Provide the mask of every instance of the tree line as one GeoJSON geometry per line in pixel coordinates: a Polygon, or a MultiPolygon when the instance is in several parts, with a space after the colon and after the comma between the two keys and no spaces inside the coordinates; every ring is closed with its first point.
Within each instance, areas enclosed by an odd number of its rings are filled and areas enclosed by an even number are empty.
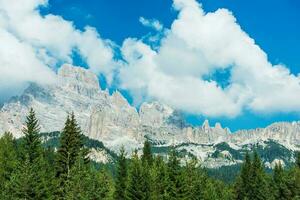
{"type": "Polygon", "coordinates": [[[84,145],[82,133],[73,114],[68,116],[60,136],[60,142],[58,148],[50,148],[44,147],[40,132],[40,126],[33,109],[31,109],[26,119],[23,131],[23,137],[17,141],[11,133],[5,133],[0,139],[0,199],[9,200],[94,200],[278,200],[293,200],[300,199],[300,153],[298,155],[294,166],[288,169],[284,169],[279,162],[271,174],[267,174],[259,155],[255,152],[251,155],[247,152],[240,173],[232,184],[226,183],[208,176],[206,171],[195,158],[184,162],[178,157],[176,150],[172,148],[166,158],[152,154],[150,142],[145,141],[142,152],[134,151],[131,155],[127,155],[123,147],[121,149],[114,167],[114,173],[103,167],[97,168],[88,157],[89,151],[84,145]]]}

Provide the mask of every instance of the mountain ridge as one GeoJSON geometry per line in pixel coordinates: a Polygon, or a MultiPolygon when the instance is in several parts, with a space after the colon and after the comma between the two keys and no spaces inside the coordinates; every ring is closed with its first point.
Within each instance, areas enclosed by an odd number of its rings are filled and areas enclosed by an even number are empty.
{"type": "MultiPolygon", "coordinates": [[[[272,140],[292,151],[300,150],[300,122],[283,122],[271,124],[265,128],[261,128],[237,131],[233,133],[227,128],[222,128],[221,123],[217,123],[212,128],[206,119],[202,126],[192,126],[187,124],[179,111],[177,111],[168,106],[155,101],[150,103],[143,103],[138,110],[134,107],[130,105],[120,92],[116,91],[111,94],[106,90],[101,90],[97,76],[90,71],[86,69],[65,64],[58,70],[56,83],[51,85],[40,85],[31,83],[22,95],[13,98],[2,106],[0,113],[0,134],[9,131],[13,133],[16,138],[22,136],[21,132],[24,120],[29,108],[34,108],[41,125],[41,131],[46,132],[61,131],[68,112],[74,112],[77,119],[85,135],[93,139],[103,142],[106,147],[115,152],[117,152],[123,144],[126,150],[130,152],[135,149],[140,149],[146,137],[159,148],[166,147],[174,145],[179,147],[178,150],[185,151],[188,155],[192,155],[203,161],[209,159],[217,149],[213,146],[223,143],[227,143],[232,149],[241,150],[252,144],[263,144],[268,141],[272,140]]],[[[223,152],[224,156],[228,162],[230,155],[225,156],[228,152],[223,152]]],[[[235,159],[233,163],[237,163],[241,161],[235,159]]],[[[213,161],[211,165],[215,165],[217,161],[213,161]]]]}

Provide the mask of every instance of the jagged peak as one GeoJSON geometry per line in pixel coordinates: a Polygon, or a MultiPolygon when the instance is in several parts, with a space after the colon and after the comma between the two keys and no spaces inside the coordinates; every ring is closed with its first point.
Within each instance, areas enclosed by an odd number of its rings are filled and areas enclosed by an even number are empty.
{"type": "Polygon", "coordinates": [[[117,90],[112,93],[112,97],[116,103],[124,105],[128,105],[128,102],[124,96],[117,90]]]}
{"type": "Polygon", "coordinates": [[[72,80],[78,83],[85,83],[83,84],[88,85],[91,87],[97,88],[100,90],[99,80],[95,74],[89,70],[78,66],[74,66],[69,64],[65,64],[61,66],[58,71],[58,76],[64,78],[62,79],[67,79],[72,80]]]}
{"type": "Polygon", "coordinates": [[[210,127],[209,122],[210,121],[206,119],[203,123],[202,128],[205,129],[209,129],[210,127]]]}
{"type": "Polygon", "coordinates": [[[223,129],[220,123],[218,121],[216,124],[215,122],[215,127],[213,128],[218,129],[223,129]]]}
{"type": "Polygon", "coordinates": [[[152,101],[154,102],[146,102],[142,103],[142,105],[140,107],[140,112],[142,112],[146,110],[153,110],[164,113],[169,115],[173,113],[175,111],[172,108],[157,101],[152,101]]]}

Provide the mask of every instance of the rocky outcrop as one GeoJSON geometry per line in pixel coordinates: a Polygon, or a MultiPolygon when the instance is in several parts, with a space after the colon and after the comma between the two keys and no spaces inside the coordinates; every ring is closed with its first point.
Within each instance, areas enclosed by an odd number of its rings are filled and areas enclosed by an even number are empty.
{"type": "MultiPolygon", "coordinates": [[[[110,95],[108,91],[101,90],[98,79],[95,74],[85,69],[68,65],[64,65],[58,70],[56,83],[51,85],[39,85],[31,83],[22,95],[13,98],[2,106],[0,113],[0,133],[4,133],[4,131],[10,131],[17,137],[22,136],[21,132],[24,121],[29,108],[34,108],[40,121],[41,127],[41,131],[47,132],[56,131],[60,131],[63,127],[66,117],[69,112],[74,112],[79,123],[84,133],[91,138],[102,141],[107,147],[117,152],[123,144],[128,151],[141,147],[145,138],[151,140],[155,145],[160,146],[180,145],[187,151],[204,160],[213,150],[213,145],[225,142],[235,149],[237,149],[248,144],[258,143],[262,141],[274,140],[288,148],[294,150],[299,149],[300,141],[300,122],[286,123],[275,123],[266,128],[250,130],[242,130],[232,134],[228,128],[222,128],[221,124],[217,123],[212,127],[206,119],[202,126],[194,127],[187,125],[180,112],[158,102],[146,103],[142,104],[138,112],[135,107],[130,105],[120,92],[116,91],[110,95]]],[[[231,157],[226,151],[222,153],[224,158],[231,157]]]]}

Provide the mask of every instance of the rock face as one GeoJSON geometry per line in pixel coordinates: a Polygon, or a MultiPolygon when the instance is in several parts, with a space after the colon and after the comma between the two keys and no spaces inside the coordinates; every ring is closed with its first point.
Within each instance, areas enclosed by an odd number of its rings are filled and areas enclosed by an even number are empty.
{"type": "Polygon", "coordinates": [[[228,150],[224,150],[219,153],[220,158],[213,158],[212,156],[217,150],[217,145],[223,143],[229,144],[230,148],[235,150],[243,148],[250,144],[255,144],[265,142],[270,140],[274,141],[290,150],[299,150],[300,146],[300,122],[286,123],[275,123],[266,128],[251,130],[243,130],[232,134],[228,128],[222,128],[221,124],[217,123],[212,128],[206,120],[201,127],[192,127],[185,123],[184,119],[179,112],[169,107],[158,102],[146,103],[142,104],[138,111],[128,103],[126,99],[117,91],[110,95],[108,91],[100,90],[99,82],[95,74],[85,69],[68,65],[63,65],[58,71],[56,84],[48,85],[39,85],[31,83],[22,95],[13,98],[8,102],[3,105],[0,111],[0,135],[6,131],[10,131],[17,137],[23,136],[21,132],[25,117],[31,107],[35,110],[41,125],[41,131],[45,132],[60,131],[63,127],[66,117],[69,112],[73,111],[85,135],[91,138],[101,141],[110,149],[116,152],[123,144],[128,151],[141,147],[145,138],[149,139],[157,148],[166,147],[173,145],[177,146],[179,150],[187,152],[208,163],[210,158],[212,164],[207,165],[220,166],[240,162],[238,159],[234,159],[228,150]]]}

